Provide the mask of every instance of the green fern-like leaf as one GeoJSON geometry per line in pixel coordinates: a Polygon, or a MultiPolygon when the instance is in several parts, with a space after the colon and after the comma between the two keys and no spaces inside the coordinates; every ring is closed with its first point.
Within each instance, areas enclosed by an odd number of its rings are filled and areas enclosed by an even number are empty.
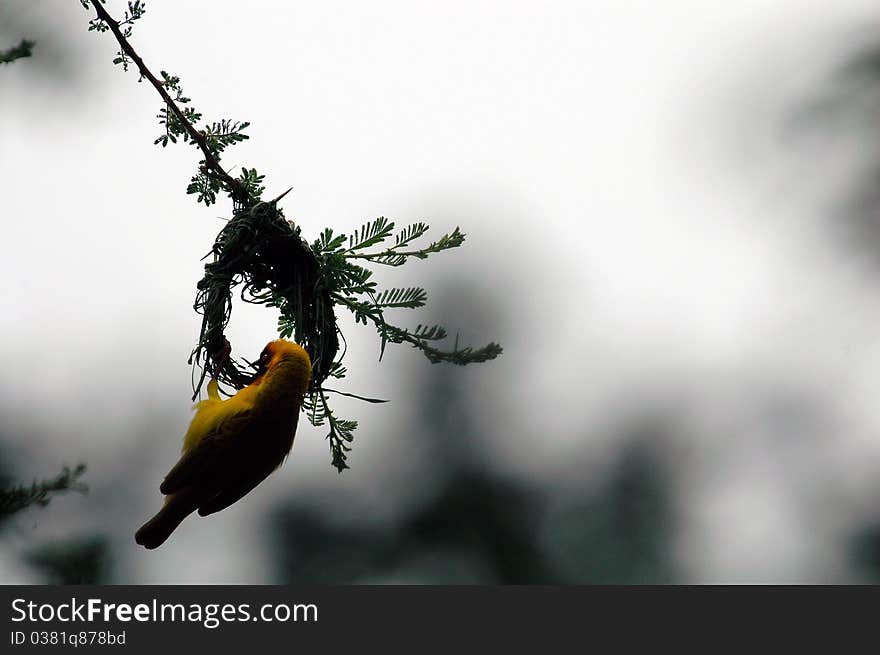
{"type": "Polygon", "coordinates": [[[358,234],[357,232],[350,237],[348,251],[352,252],[358,250],[374,245],[383,241],[390,236],[394,229],[395,224],[382,215],[371,223],[364,224],[358,234]]]}
{"type": "Polygon", "coordinates": [[[417,287],[411,287],[409,288],[393,288],[382,291],[375,299],[375,305],[382,308],[404,308],[413,309],[424,306],[427,301],[427,293],[423,288],[417,287]]]}
{"type": "Polygon", "coordinates": [[[318,240],[315,241],[312,247],[315,252],[319,254],[334,253],[340,249],[342,245],[346,240],[346,235],[342,234],[334,236],[334,231],[330,228],[325,228],[318,240]]]}
{"type": "Polygon", "coordinates": [[[420,222],[408,226],[399,232],[395,240],[395,248],[398,248],[408,244],[426,233],[429,228],[428,224],[420,222]]]}
{"type": "Polygon", "coordinates": [[[431,254],[461,246],[465,240],[465,236],[457,226],[451,233],[444,235],[439,239],[428,246],[417,250],[403,251],[399,249],[427,231],[423,224],[412,225],[397,237],[402,240],[387,250],[371,253],[359,253],[351,252],[345,256],[355,259],[365,259],[374,263],[394,267],[402,265],[411,257],[419,259],[425,259],[431,254]],[[406,232],[412,228],[412,232],[406,232]]]}

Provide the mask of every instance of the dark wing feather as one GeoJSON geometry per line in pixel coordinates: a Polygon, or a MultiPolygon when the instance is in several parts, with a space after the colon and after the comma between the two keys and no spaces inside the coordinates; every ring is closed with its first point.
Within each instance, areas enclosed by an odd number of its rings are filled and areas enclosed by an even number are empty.
{"type": "Polygon", "coordinates": [[[225,489],[211,499],[201,504],[198,509],[198,514],[203,517],[220,511],[235,503],[246,495],[263,481],[271,473],[271,469],[265,475],[245,480],[239,480],[237,484],[229,488],[225,489]]]}
{"type": "Polygon", "coordinates": [[[241,445],[252,437],[251,420],[250,412],[243,412],[232,416],[221,423],[215,431],[204,436],[196,446],[182,456],[178,462],[168,473],[160,486],[160,492],[166,495],[172,494],[192,485],[213,487],[211,478],[215,478],[215,483],[235,468],[241,445]]]}
{"type": "Polygon", "coordinates": [[[247,453],[243,453],[237,461],[240,465],[225,479],[222,490],[199,505],[199,515],[204,516],[223,510],[241,499],[268,477],[274,470],[280,466],[283,458],[290,452],[299,419],[298,412],[293,414],[287,430],[276,436],[275,441],[265,439],[251,443],[247,453]]]}

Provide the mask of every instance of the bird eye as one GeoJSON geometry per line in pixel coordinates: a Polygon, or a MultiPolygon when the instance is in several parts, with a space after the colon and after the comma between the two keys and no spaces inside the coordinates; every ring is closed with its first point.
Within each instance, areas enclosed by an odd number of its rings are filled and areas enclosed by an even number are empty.
{"type": "Polygon", "coordinates": [[[260,357],[260,361],[262,364],[266,364],[270,361],[271,357],[270,353],[268,351],[264,351],[261,355],[260,357]]]}

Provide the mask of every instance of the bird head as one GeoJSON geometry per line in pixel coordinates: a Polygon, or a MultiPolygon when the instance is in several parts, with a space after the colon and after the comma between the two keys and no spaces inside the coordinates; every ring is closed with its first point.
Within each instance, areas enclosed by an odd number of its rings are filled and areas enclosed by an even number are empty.
{"type": "Polygon", "coordinates": [[[309,356],[303,348],[296,343],[282,339],[271,342],[264,348],[260,356],[257,374],[253,384],[260,384],[271,379],[288,386],[294,387],[300,394],[304,394],[308,387],[311,376],[311,362],[309,356]]]}

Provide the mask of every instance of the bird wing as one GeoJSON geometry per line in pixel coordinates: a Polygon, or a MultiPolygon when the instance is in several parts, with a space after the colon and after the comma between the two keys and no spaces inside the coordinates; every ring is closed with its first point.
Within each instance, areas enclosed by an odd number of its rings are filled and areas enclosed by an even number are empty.
{"type": "Polygon", "coordinates": [[[243,480],[239,480],[239,483],[231,487],[225,489],[211,499],[204,502],[199,506],[198,511],[199,515],[204,517],[222,510],[233,504],[245,496],[265,479],[272,470],[268,470],[265,475],[243,480]]]}
{"type": "Polygon", "coordinates": [[[160,486],[160,491],[166,495],[175,493],[188,486],[197,485],[208,488],[222,485],[222,478],[234,470],[242,455],[247,449],[247,442],[256,436],[250,411],[246,410],[226,417],[218,423],[195,444],[183,454],[178,462],[168,473],[160,486]]]}
{"type": "MultiPolygon", "coordinates": [[[[282,465],[275,458],[264,461],[263,465],[252,468],[249,475],[235,478],[230,477],[223,489],[218,494],[202,503],[199,507],[198,512],[200,516],[207,516],[225,509],[239,500],[246,495],[258,485],[277,468],[282,465]]],[[[293,418],[292,432],[295,434],[298,422],[298,413],[293,418]]]]}

